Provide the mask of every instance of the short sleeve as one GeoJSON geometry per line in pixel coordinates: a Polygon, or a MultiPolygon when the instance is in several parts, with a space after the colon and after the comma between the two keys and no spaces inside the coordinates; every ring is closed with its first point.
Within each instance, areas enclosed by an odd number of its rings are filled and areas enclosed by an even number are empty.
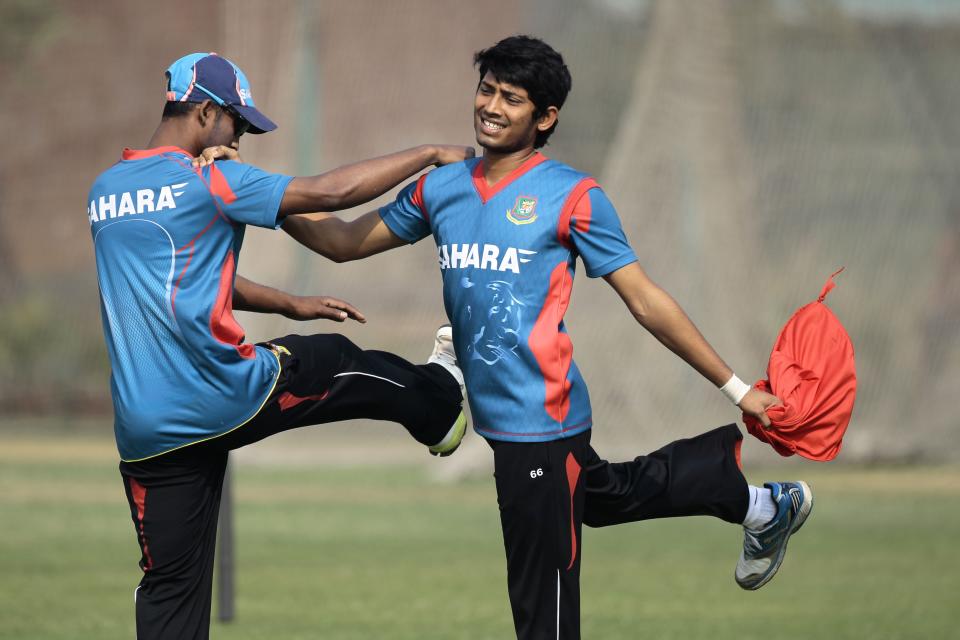
{"type": "Polygon", "coordinates": [[[587,275],[592,278],[603,276],[638,260],[627,240],[618,216],[612,204],[604,192],[596,185],[582,193],[574,207],[569,224],[569,239],[584,263],[587,275]]]}
{"type": "Polygon", "coordinates": [[[278,217],[279,209],[285,190],[293,177],[270,173],[251,165],[230,161],[217,161],[204,170],[204,177],[207,181],[211,193],[220,200],[222,213],[234,222],[272,229],[279,228],[278,217]]]}
{"type": "Polygon", "coordinates": [[[379,211],[380,216],[389,229],[397,236],[412,244],[430,235],[431,231],[429,219],[423,199],[423,186],[426,178],[425,174],[415,182],[409,184],[401,190],[394,202],[383,207],[379,211]]]}

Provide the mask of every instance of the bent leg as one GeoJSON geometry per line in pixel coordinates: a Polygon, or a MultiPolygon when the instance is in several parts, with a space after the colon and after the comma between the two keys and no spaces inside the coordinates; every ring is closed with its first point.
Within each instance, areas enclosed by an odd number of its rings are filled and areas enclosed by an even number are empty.
{"type": "Polygon", "coordinates": [[[135,463],[121,462],[120,468],[135,530],[142,552],[140,563],[143,575],[135,594],[137,636],[139,640],[203,640],[209,637],[212,584],[218,514],[227,454],[190,447],[149,460],[135,463]]]}
{"type": "Polygon", "coordinates": [[[336,334],[319,334],[309,336],[291,335],[269,342],[281,360],[281,375],[274,392],[257,416],[241,427],[217,439],[218,446],[225,449],[235,449],[288,429],[350,419],[371,419],[398,422],[420,443],[432,446],[445,436],[459,416],[463,399],[458,382],[442,366],[435,364],[415,365],[391,353],[361,349],[344,336],[336,334]]]}
{"type": "Polygon", "coordinates": [[[594,527],[658,518],[700,515],[710,515],[739,525],[746,516],[749,490],[738,463],[739,447],[743,437],[736,425],[730,424],[689,439],[678,440],[646,456],[640,456],[629,462],[610,463],[602,459],[590,448],[591,459],[585,463],[586,485],[585,524],[594,527]]]}

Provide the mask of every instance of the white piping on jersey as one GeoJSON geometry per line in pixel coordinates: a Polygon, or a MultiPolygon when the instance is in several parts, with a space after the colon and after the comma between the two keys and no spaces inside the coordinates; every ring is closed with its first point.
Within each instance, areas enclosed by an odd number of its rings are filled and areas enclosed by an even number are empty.
{"type": "Polygon", "coordinates": [[[390,383],[401,388],[405,388],[405,385],[401,384],[397,382],[384,377],[378,376],[371,374],[363,372],[341,372],[343,373],[336,374],[333,378],[337,378],[350,375],[358,375],[370,377],[382,380],[390,383]]]}
{"type": "MultiPolygon", "coordinates": [[[[139,218],[135,219],[121,220],[107,224],[96,231],[93,241],[96,254],[96,246],[99,235],[107,228],[123,223],[134,222],[143,222],[152,224],[160,228],[167,237],[170,243],[171,255],[170,268],[165,285],[165,298],[166,306],[170,311],[172,322],[174,329],[179,335],[180,331],[179,326],[173,313],[171,298],[172,294],[172,281],[175,273],[176,255],[176,251],[174,243],[170,234],[163,226],[156,222],[148,219],[139,218]]],[[[112,302],[101,286],[100,291],[104,302],[104,306],[112,333],[116,333],[114,318],[112,310],[112,302]]]]}

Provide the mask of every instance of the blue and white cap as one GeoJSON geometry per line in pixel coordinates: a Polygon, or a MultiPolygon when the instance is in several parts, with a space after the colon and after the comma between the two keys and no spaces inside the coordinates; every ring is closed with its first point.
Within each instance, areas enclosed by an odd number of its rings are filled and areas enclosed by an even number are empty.
{"type": "Polygon", "coordinates": [[[277,125],[263,114],[255,107],[249,82],[241,69],[227,59],[211,52],[189,54],[175,61],[166,71],[167,83],[167,101],[173,101],[198,103],[208,99],[212,100],[221,106],[228,107],[249,123],[249,132],[255,134],[265,133],[276,129],[277,125]]]}

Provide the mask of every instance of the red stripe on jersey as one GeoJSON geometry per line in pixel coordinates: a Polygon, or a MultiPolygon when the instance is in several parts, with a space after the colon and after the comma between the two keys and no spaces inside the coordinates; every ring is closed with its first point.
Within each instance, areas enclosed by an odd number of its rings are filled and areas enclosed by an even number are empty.
{"type": "Polygon", "coordinates": [[[188,151],[176,146],[163,146],[150,149],[140,150],[125,148],[122,153],[122,160],[136,160],[148,158],[167,153],[180,153],[192,157],[188,151]]]}
{"type": "Polygon", "coordinates": [[[590,227],[592,210],[592,203],[586,192],[579,200],[573,211],[571,222],[573,228],[582,233],[587,233],[590,227]]]}
{"type": "Polygon", "coordinates": [[[570,247],[569,237],[570,233],[571,219],[576,218],[575,229],[581,232],[587,232],[590,225],[591,207],[589,198],[585,197],[586,193],[593,188],[600,188],[594,178],[584,178],[575,186],[566,199],[560,214],[557,233],[559,241],[565,246],[570,247]]]}
{"type": "Polygon", "coordinates": [[[571,558],[567,570],[572,568],[576,559],[577,551],[577,539],[574,518],[574,496],[581,469],[581,467],[573,456],[572,452],[569,452],[565,462],[565,468],[568,482],[570,501],[570,517],[571,539],[571,558]]]}
{"type": "Polygon", "coordinates": [[[234,256],[233,251],[229,251],[222,267],[218,294],[210,318],[210,327],[213,337],[219,342],[233,346],[244,359],[251,359],[255,357],[255,347],[251,343],[243,344],[245,332],[232,315],[232,299],[234,284],[234,256]]]}
{"type": "Polygon", "coordinates": [[[544,407],[547,414],[561,424],[569,411],[569,392],[571,384],[567,379],[572,360],[572,342],[568,335],[558,330],[569,303],[572,284],[567,262],[556,265],[551,274],[549,287],[544,304],[529,336],[528,345],[538,364],[545,381],[545,394],[544,407]]]}
{"type": "Polygon", "coordinates": [[[429,216],[423,198],[423,192],[425,181],[427,174],[423,174],[417,181],[415,189],[412,198],[413,204],[417,207],[425,221],[429,223],[429,216]]]}
{"type": "MultiPolygon", "coordinates": [[[[188,171],[190,171],[200,179],[211,195],[211,199],[216,209],[218,216],[233,226],[237,225],[233,221],[223,214],[220,204],[217,200],[211,186],[203,176],[201,168],[192,166],[191,164],[187,164],[173,157],[167,156],[167,158],[175,162],[188,171]]],[[[212,224],[211,223],[193,239],[194,241],[206,232],[212,224]]]]}
{"type": "Polygon", "coordinates": [[[237,197],[232,190],[226,178],[216,165],[217,164],[210,165],[210,176],[209,189],[212,194],[221,198],[225,204],[230,204],[236,201],[237,197]]]}
{"type": "Polygon", "coordinates": [[[153,565],[152,558],[150,555],[147,541],[144,530],[145,501],[146,493],[146,488],[133,478],[129,478],[131,494],[134,502],[137,508],[137,523],[139,526],[139,533],[144,559],[144,571],[151,569],[153,565]]]}
{"type": "Polygon", "coordinates": [[[476,163],[472,173],[473,184],[481,200],[484,204],[520,177],[538,165],[547,160],[541,153],[537,152],[525,161],[508,175],[502,178],[492,186],[488,184],[483,172],[483,164],[482,160],[476,163]]]}

